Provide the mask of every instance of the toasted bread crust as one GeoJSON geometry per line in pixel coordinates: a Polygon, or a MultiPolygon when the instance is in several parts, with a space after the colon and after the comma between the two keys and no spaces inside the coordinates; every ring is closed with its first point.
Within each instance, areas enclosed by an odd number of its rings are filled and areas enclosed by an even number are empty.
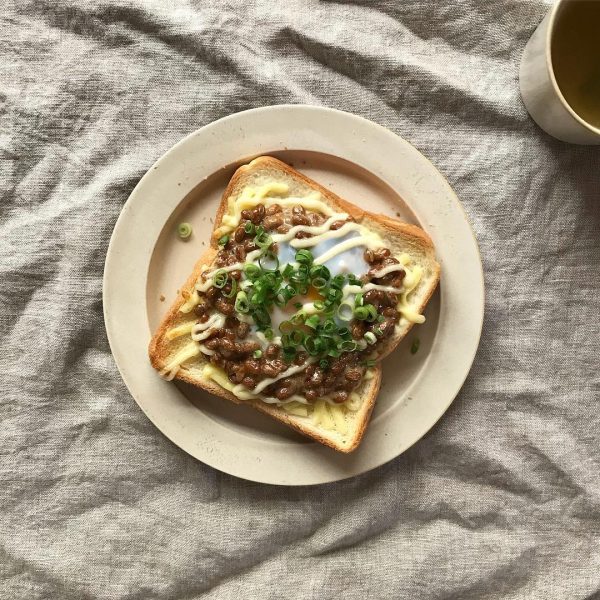
{"type": "MultiPolygon", "coordinates": [[[[228,198],[237,196],[246,184],[246,180],[258,171],[271,171],[283,174],[305,186],[320,192],[324,201],[339,211],[348,213],[354,220],[378,231],[384,239],[401,239],[404,246],[425,257],[432,271],[429,286],[425,289],[417,310],[421,312],[436,288],[441,269],[435,260],[434,248],[430,238],[421,228],[378,214],[370,213],[340,198],[333,193],[277,159],[266,156],[260,157],[237,169],[224,192],[216,214],[209,247],[197,262],[192,273],[182,287],[178,296],[161,322],[149,344],[149,354],[152,366],[159,371],[164,368],[173,352],[174,343],[165,338],[166,332],[180,323],[189,321],[191,316],[180,313],[179,309],[185,302],[184,294],[191,294],[203,268],[212,264],[218,252],[218,229],[228,209],[228,198]]],[[[175,378],[189,383],[214,395],[238,404],[246,404],[309,437],[336,450],[346,453],[350,452],[358,446],[365,432],[381,383],[381,368],[378,364],[374,370],[372,379],[363,383],[359,389],[365,398],[356,416],[356,427],[351,436],[342,442],[331,436],[330,432],[321,430],[289,414],[276,405],[271,405],[258,400],[243,401],[213,381],[202,377],[198,368],[180,368],[175,378]]],[[[400,335],[393,336],[382,350],[380,359],[393,351],[412,326],[409,322],[400,335]]],[[[203,367],[208,361],[201,355],[196,362],[203,367]]]]}

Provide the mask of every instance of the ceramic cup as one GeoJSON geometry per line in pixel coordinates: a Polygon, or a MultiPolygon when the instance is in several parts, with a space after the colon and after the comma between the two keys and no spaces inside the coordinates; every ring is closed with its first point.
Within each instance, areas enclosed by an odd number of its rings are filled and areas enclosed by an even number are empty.
{"type": "Polygon", "coordinates": [[[520,66],[520,88],[523,101],[530,115],[543,130],[554,137],[570,143],[591,145],[600,143],[600,129],[585,121],[569,105],[558,86],[552,62],[551,47],[553,37],[559,25],[566,6],[575,0],[558,0],[553,6],[538,27],[525,47],[520,66]]]}

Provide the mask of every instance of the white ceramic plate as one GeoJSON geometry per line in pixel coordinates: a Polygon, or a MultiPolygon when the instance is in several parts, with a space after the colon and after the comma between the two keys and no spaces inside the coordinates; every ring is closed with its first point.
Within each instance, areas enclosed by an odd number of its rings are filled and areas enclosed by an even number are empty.
{"type": "Polygon", "coordinates": [[[347,113],[320,107],[285,105],[257,109],[235,114],[199,129],[168,151],[144,176],[129,197],[116,224],[107,255],[104,278],[104,313],[108,337],[118,368],[133,397],[155,425],[178,446],[201,461],[230,474],[259,482],[293,485],[324,483],[350,477],[378,466],[395,457],[419,440],[441,417],[458,392],[472,364],[481,334],[484,305],[483,275],[477,243],[457,197],[437,169],[409,143],[379,125],[347,113]],[[304,438],[247,407],[233,405],[184,384],[163,382],[151,367],[146,354],[149,337],[207,244],[219,199],[236,166],[260,154],[275,155],[357,205],[420,224],[433,239],[442,269],[441,285],[426,310],[427,323],[416,327],[384,363],[382,386],[370,424],[361,446],[351,455],[343,455],[304,438]],[[194,234],[189,242],[179,241],[174,230],[180,221],[192,222],[194,234]],[[409,348],[417,335],[420,340],[420,350],[413,356],[409,348]]]}

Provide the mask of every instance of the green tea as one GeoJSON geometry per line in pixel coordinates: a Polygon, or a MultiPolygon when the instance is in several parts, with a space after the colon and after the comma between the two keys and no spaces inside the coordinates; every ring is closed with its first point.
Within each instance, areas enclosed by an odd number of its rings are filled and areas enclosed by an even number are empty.
{"type": "Polygon", "coordinates": [[[596,127],[600,127],[600,0],[574,0],[565,4],[557,19],[551,46],[551,55],[554,71],[558,85],[568,104],[584,121],[596,127]]]}

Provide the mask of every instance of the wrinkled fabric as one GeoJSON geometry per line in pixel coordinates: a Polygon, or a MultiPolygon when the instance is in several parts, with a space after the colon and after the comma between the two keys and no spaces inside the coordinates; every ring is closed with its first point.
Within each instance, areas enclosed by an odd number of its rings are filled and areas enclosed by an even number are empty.
{"type": "Polygon", "coordinates": [[[240,598],[581,599],[600,598],[600,299],[600,148],[567,145],[546,135],[528,118],[518,92],[518,64],[524,45],[550,5],[540,0],[336,1],[165,1],[9,0],[0,7],[1,330],[0,375],[0,599],[236,599],[240,598]],[[194,129],[236,111],[277,103],[307,103],[338,108],[370,118],[408,139],[437,165],[460,197],[480,243],[486,283],[486,315],[480,348],[465,386],[445,416],[423,440],[389,464],[351,480],[316,487],[282,488],[242,481],[199,463],[164,438],[133,402],[112,361],[103,324],[101,294],[103,265],[110,235],[125,200],[146,169],[173,144],[194,129]]]}

